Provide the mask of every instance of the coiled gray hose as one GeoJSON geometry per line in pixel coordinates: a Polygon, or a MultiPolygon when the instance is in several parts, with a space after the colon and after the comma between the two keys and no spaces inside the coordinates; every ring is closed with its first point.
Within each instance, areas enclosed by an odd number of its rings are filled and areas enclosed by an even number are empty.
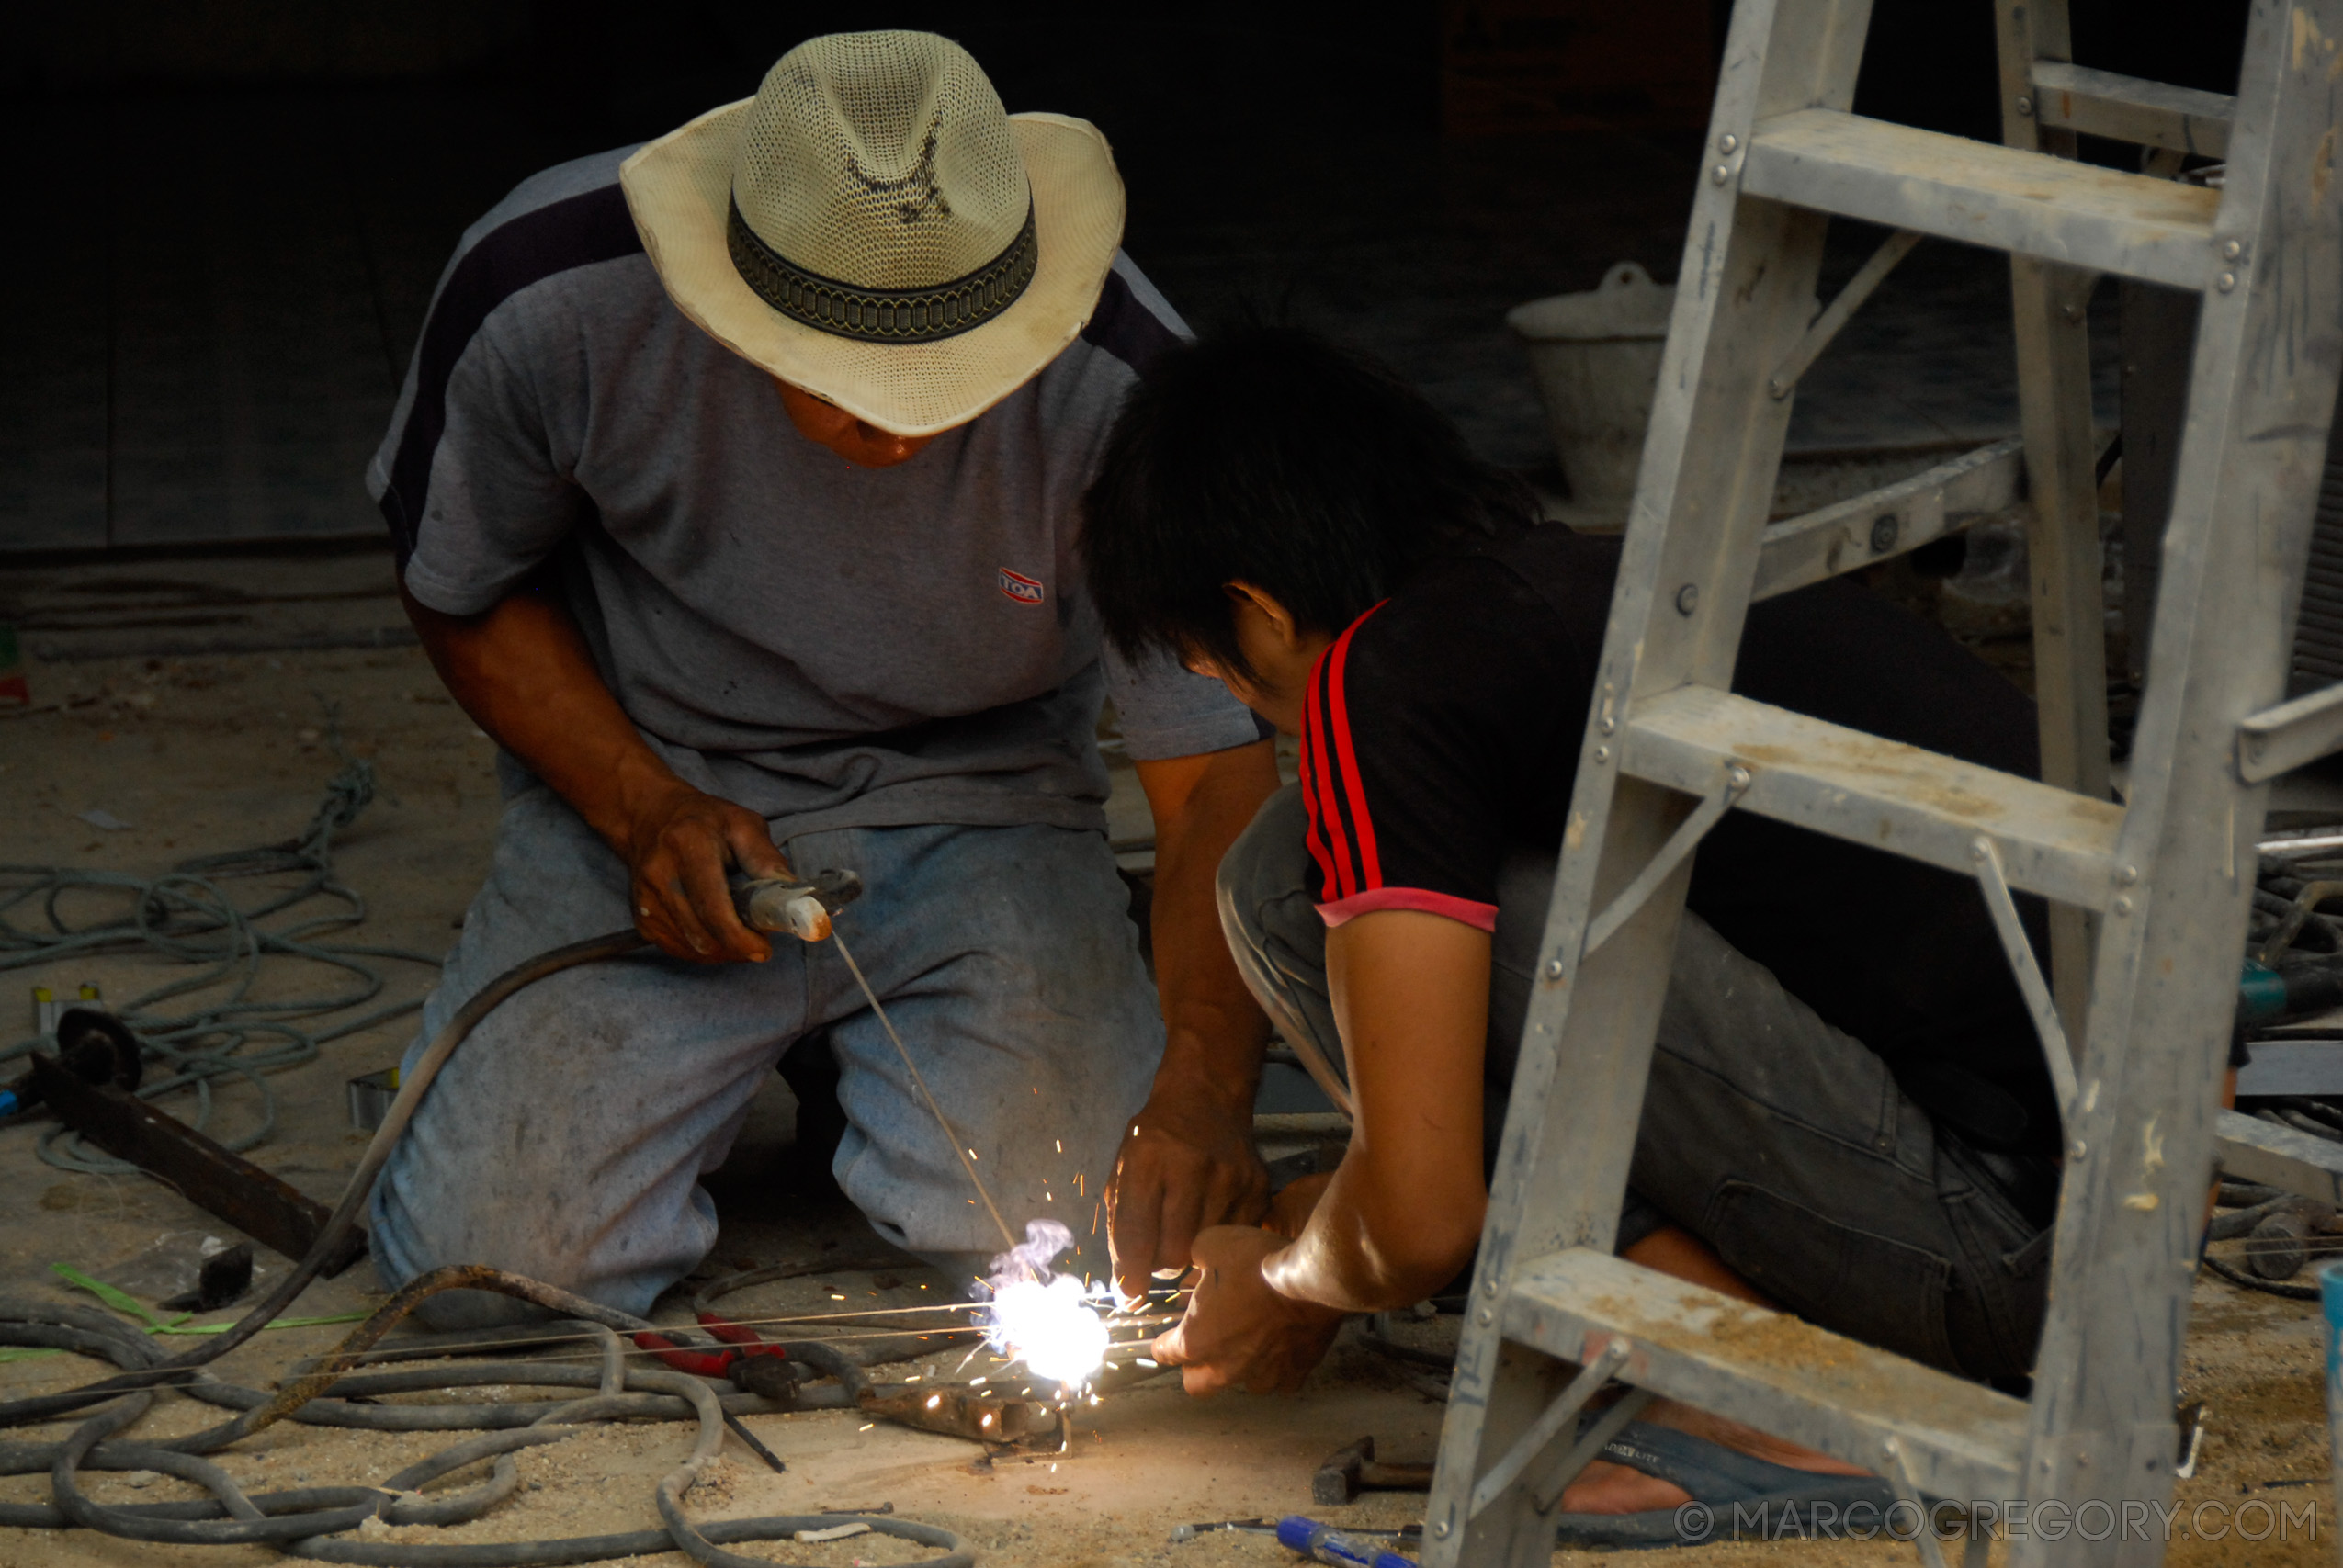
{"type": "MultiPolygon", "coordinates": [[[[557,949],[508,970],[470,998],[432,1040],[410,1073],[310,1252],[265,1300],[209,1344],[165,1360],[129,1325],[86,1309],[0,1300],[0,1343],[56,1347],[112,1360],[121,1373],[68,1393],[0,1403],[0,1425],[17,1425],[107,1403],[61,1443],[0,1445],[0,1474],[49,1471],[54,1506],[0,1504],[0,1526],[50,1529],[77,1525],[123,1538],[181,1544],[267,1543],[298,1557],[384,1568],[535,1568],[679,1550],[707,1568],[770,1568],[770,1561],[727,1551],[724,1546],[853,1522],[940,1550],[920,1568],[972,1568],[974,1556],[950,1530],[889,1516],[822,1514],[695,1523],[684,1515],[682,1500],[722,1447],[726,1402],[704,1381],[673,1371],[625,1368],[615,1330],[649,1328],[647,1323],[535,1281],[473,1266],[436,1270],[403,1287],[316,1369],[292,1380],[275,1396],[219,1382],[201,1369],[257,1333],[301,1292],[354,1224],[383,1165],[440,1069],[483,1016],[518,989],[570,966],[626,956],[646,945],[631,928],[557,949]],[[452,1524],[478,1517],[514,1489],[515,1450],[566,1439],[592,1419],[689,1414],[699,1421],[693,1452],[656,1489],[662,1529],[563,1540],[437,1546],[337,1539],[371,1517],[394,1524],[452,1524]],[[343,1377],[349,1364],[427,1296],[447,1289],[491,1289],[578,1316],[604,1343],[600,1369],[526,1363],[343,1377]],[[373,1487],[323,1487],[248,1496],[222,1469],[200,1458],[284,1417],[384,1429],[507,1427],[468,1439],[373,1487]],[[156,1386],[170,1383],[206,1402],[243,1408],[236,1418],[188,1437],[152,1445],[107,1441],[147,1414],[156,1386]],[[365,1394],[492,1382],[594,1388],[584,1399],[420,1407],[352,1404],[365,1394]],[[77,1482],[83,1470],[158,1470],[204,1487],[211,1502],[109,1506],[89,1499],[77,1482]],[[428,1500],[411,1495],[424,1482],[492,1456],[490,1481],[428,1500]]],[[[861,1370],[827,1346],[789,1345],[785,1349],[839,1380],[847,1404],[862,1392],[861,1370]]]]}

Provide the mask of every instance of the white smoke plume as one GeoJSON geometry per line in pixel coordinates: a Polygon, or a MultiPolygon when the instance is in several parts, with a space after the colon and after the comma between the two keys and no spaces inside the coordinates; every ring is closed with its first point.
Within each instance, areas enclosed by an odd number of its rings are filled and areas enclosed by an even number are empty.
{"type": "Polygon", "coordinates": [[[1100,1304],[1109,1302],[1107,1286],[1086,1287],[1076,1276],[1055,1273],[1050,1265],[1074,1243],[1070,1228],[1052,1219],[1035,1219],[1026,1225],[1026,1241],[992,1258],[990,1283],[992,1292],[985,1335],[996,1352],[1024,1361],[1034,1376],[1059,1383],[1070,1391],[1087,1382],[1102,1367],[1110,1337],[1100,1304]]]}

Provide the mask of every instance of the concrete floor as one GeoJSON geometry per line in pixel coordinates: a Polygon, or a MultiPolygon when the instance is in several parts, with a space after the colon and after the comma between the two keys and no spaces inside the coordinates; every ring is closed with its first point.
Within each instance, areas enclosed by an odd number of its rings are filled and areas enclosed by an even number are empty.
{"type": "MultiPolygon", "coordinates": [[[[52,569],[11,578],[12,613],[47,617],[55,659],[32,661],[35,711],[0,719],[0,860],[151,874],[187,856],[282,839],[301,828],[337,762],[327,732],[330,708],[349,749],[379,768],[380,795],[338,844],[338,867],[372,909],[357,940],[443,952],[484,865],[497,815],[489,743],[447,699],[416,649],[360,646],[397,627],[384,557],[360,555],[52,569]],[[212,637],[311,643],[243,654],[139,653],[212,637]],[[81,815],[96,809],[128,826],[96,829],[81,815]]],[[[750,1420],[791,1468],[774,1476],[734,1442],[719,1480],[693,1497],[695,1515],[740,1516],[877,1503],[962,1530],[993,1563],[1073,1568],[1121,1563],[1212,1568],[1288,1561],[1266,1541],[1230,1535],[1173,1547],[1168,1534],[1182,1522],[1308,1510],[1308,1474],[1324,1453],[1365,1432],[1394,1460],[1431,1457],[1440,1405],[1399,1368],[1346,1344],[1296,1398],[1191,1401],[1167,1382],[1115,1395],[1081,1420],[1074,1452],[972,1468],[974,1445],[828,1412],[750,1420]]],[[[2209,1278],[2199,1285],[2183,1390],[2212,1406],[2206,1448],[2183,1502],[2318,1504],[2323,1540],[2179,1541],[2173,1563],[2331,1562],[2331,1506],[2315,1309],[2241,1292],[2209,1278]]],[[[804,1183],[791,1158],[795,1106],[776,1078],[715,1188],[723,1230],[708,1269],[836,1258],[827,1272],[728,1299],[728,1310],[763,1317],[914,1300],[928,1277],[901,1261],[873,1269],[873,1240],[854,1213],[804,1183]]],[[[90,1304],[51,1272],[58,1261],[103,1275],[166,1234],[221,1229],[166,1187],[137,1177],[70,1174],[40,1162],[39,1126],[0,1132],[0,1292],[90,1304]]],[[[652,1484],[690,1446],[686,1427],[656,1424],[605,1428],[519,1460],[525,1490],[455,1538],[481,1540],[651,1527],[652,1484]]],[[[364,1144],[346,1122],[344,1080],[392,1061],[407,1032],[394,1023],[325,1046],[317,1062],[273,1076],[281,1122],[252,1157],[305,1190],[330,1201],[364,1144]]],[[[374,1482],[452,1439],[285,1426],[229,1452],[229,1470],[250,1481],[374,1482]]],[[[259,1549],[163,1549],[76,1534],[0,1533],[0,1564],[223,1564],[277,1561],[259,1549]]],[[[7,974],[0,1043],[25,1037],[24,987],[95,981],[116,1001],[180,972],[124,956],[7,974]]],[[[1651,1563],[1906,1562],[1909,1548],[1874,1544],[1722,1544],[1653,1554],[1651,1563]]],[[[230,1359],[223,1375],[257,1386],[344,1331],[329,1327],[270,1333],[230,1359]]],[[[0,1396],[72,1385],[94,1369],[74,1358],[0,1362],[0,1396]]],[[[380,1294],[365,1263],[306,1293],[295,1312],[320,1315],[366,1308],[380,1294]]],[[[776,1551],[775,1561],[874,1564],[905,1558],[867,1541],[776,1551]]],[[[1400,1523],[1421,1501],[1394,1494],[1322,1514],[1356,1523],[1400,1523]]],[[[252,1090],[221,1093],[212,1126],[228,1135],[255,1125],[252,1090]]],[[[98,1483],[98,1495],[140,1501],[186,1493],[170,1480],[98,1483]]],[[[155,1432],[192,1430],[209,1416],[175,1399],[149,1419],[155,1432]]],[[[293,964],[266,976],[265,995],[308,995],[319,977],[293,964]]],[[[430,978],[422,965],[389,964],[390,996],[418,996],[430,978]]],[[[41,1498],[45,1479],[0,1480],[0,1498],[41,1498]]],[[[946,1376],[957,1356],[918,1363],[946,1376]]]]}

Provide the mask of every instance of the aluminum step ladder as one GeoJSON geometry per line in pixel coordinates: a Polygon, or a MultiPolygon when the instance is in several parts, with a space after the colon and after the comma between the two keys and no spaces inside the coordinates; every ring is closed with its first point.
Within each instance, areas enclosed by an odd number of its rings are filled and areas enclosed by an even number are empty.
{"type": "MultiPolygon", "coordinates": [[[[1998,0],[2003,146],[1860,118],[1849,111],[1871,9],[1866,0],[1740,0],[1733,20],[1497,1171],[1427,1518],[1428,1565],[1545,1564],[1562,1486],[1649,1397],[1671,1397],[1877,1471],[1908,1498],[2166,1504],[2173,1489],[2176,1388],[2268,778],[2343,742],[2343,688],[2279,706],[2343,344],[2343,0],[2255,1],[2235,101],[2072,65],[2064,0],[1998,0]],[[2064,1103],[2068,1156],[2054,1239],[2052,1298],[2029,1403],[1626,1263],[1611,1251],[1693,848],[1726,809],[1751,811],[1972,875],[2001,931],[2064,1103]],[[1753,702],[1732,692],[1734,655],[1749,602],[1898,553],[2016,500],[2021,475],[2027,502],[2044,779],[2009,776],[1753,702]],[[1918,234],[2011,254],[2022,434],[1855,502],[1767,525],[1797,376],[1918,234]],[[2102,272],[2202,292],[2202,307],[2126,807],[2108,791],[2097,514],[2084,302],[2102,272]],[[1830,214],[1886,225],[1896,237],[1817,317],[1815,286],[1830,214]],[[2013,889],[2053,901],[2054,980],[2045,981],[2018,925],[2013,889]],[[2124,139],[2147,150],[2140,175],[2074,162],[2077,131],[2124,139]],[[2170,178],[2188,152],[2226,157],[2220,189],[2170,178]],[[1610,1378],[1631,1390],[1580,1438],[1579,1412],[1610,1378]]],[[[2012,1564],[2160,1562],[2153,1530],[2011,1541],[2012,1564]]]]}

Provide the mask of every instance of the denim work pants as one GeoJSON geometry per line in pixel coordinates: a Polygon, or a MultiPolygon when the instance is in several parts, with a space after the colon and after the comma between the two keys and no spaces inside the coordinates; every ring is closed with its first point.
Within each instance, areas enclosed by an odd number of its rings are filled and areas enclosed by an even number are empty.
{"type": "MultiPolygon", "coordinates": [[[[717,1213],[698,1178],[721,1165],[758,1090],[794,1040],[825,1028],[840,1069],[839,1098],[849,1122],[833,1163],[839,1184],[883,1236],[965,1278],[1002,1247],[958,1159],[833,947],[781,936],[768,963],[704,967],[645,954],[565,971],[526,987],[492,1011],[450,1059],[385,1168],[371,1201],[372,1248],[380,1274],[394,1287],[434,1267],[472,1261],[517,1271],[637,1314],[706,1257],[717,1236],[717,1213]]],[[[1128,898],[1103,835],[1051,827],[934,826],[823,830],[782,844],[794,868],[855,870],[866,889],[837,923],[1010,1224],[1048,1215],[1070,1225],[1092,1272],[1104,1273],[1104,1226],[1092,1227],[1127,1120],[1144,1101],[1162,1051],[1163,1026],[1127,912],[1128,898]]],[[[539,784],[507,802],[490,873],[432,996],[407,1065],[469,996],[510,966],[553,947],[631,925],[625,865],[564,802],[539,784]]],[[[440,1327],[474,1327],[526,1315],[506,1299],[465,1292],[436,1297],[426,1316],[440,1327]]]]}
{"type": "MultiPolygon", "coordinates": [[[[1621,1244],[1669,1220],[1710,1244],[1732,1268],[1784,1307],[1820,1325],[1975,1379],[2009,1378],[2030,1371],[2045,1300],[2049,1233],[2013,1201],[2014,1162],[1973,1151],[1904,1095],[1878,1055],[1835,1029],[1690,911],[1684,914],[1640,1123],[1621,1244]]],[[[1295,786],[1270,800],[1220,866],[1218,895],[1223,925],[1250,987],[1285,1034],[1316,1043],[1338,1066],[1344,1060],[1325,980],[1325,927],[1306,889],[1305,807],[1295,786]]],[[[1511,856],[1500,875],[1488,1051],[1489,1149],[1500,1133],[1555,874],[1552,855],[1511,856]]]]}

